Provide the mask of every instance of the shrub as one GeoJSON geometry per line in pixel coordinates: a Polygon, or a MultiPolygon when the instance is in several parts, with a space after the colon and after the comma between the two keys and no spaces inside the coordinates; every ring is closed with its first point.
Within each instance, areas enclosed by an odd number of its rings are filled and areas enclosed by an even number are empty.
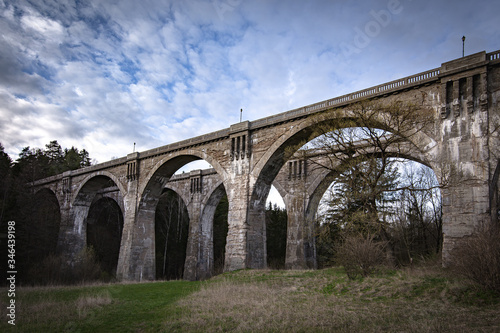
{"type": "Polygon", "coordinates": [[[38,285],[57,285],[61,284],[63,279],[62,275],[65,270],[64,267],[64,261],[62,257],[54,254],[50,254],[40,262],[36,264],[29,270],[27,282],[38,285]]]}
{"type": "Polygon", "coordinates": [[[33,266],[29,271],[28,282],[35,285],[51,285],[74,284],[96,280],[97,280],[103,275],[100,264],[98,263],[95,252],[92,247],[85,247],[76,257],[74,261],[69,263],[65,260],[64,256],[51,254],[39,263],[33,266]]]}
{"type": "Polygon", "coordinates": [[[342,265],[346,271],[347,275],[350,279],[354,279],[358,276],[366,277],[372,273],[377,266],[383,264],[386,256],[385,251],[386,243],[384,242],[374,240],[374,236],[369,235],[367,236],[347,236],[337,249],[336,254],[336,262],[342,265]]]}
{"type": "Polygon", "coordinates": [[[101,275],[101,267],[99,262],[98,262],[95,250],[91,247],[86,247],[78,254],[75,262],[72,267],[72,272],[74,276],[74,281],[79,282],[84,282],[98,280],[101,275]]]}
{"type": "Polygon", "coordinates": [[[494,291],[500,294],[500,227],[491,225],[479,227],[473,235],[464,238],[460,241],[452,252],[451,268],[458,274],[468,279],[484,289],[494,291]]]}

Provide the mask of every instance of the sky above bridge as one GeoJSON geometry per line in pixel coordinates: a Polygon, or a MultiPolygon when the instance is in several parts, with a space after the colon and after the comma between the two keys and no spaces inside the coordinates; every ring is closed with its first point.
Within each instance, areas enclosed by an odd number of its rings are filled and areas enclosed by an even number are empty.
{"type": "Polygon", "coordinates": [[[99,163],[131,153],[136,142],[136,152],[145,150],[228,127],[239,121],[241,108],[243,120],[254,120],[434,68],[462,55],[462,35],[466,35],[465,54],[500,49],[499,20],[500,2],[488,0],[466,1],[410,0],[355,1],[199,0],[187,1],[113,0],[56,0],[10,1],[0,0],[0,142],[14,160],[24,146],[43,148],[50,140],[57,140],[64,147],[85,148],[99,163]]]}

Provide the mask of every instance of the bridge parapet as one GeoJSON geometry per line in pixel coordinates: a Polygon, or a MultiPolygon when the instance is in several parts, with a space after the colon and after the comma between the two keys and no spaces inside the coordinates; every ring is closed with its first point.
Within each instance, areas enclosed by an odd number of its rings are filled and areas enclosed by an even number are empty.
{"type": "MultiPolygon", "coordinates": [[[[481,52],[443,63],[440,67],[395,80],[348,94],[305,106],[253,121],[246,121],[232,125],[228,128],[205,134],[138,153],[137,158],[141,160],[158,156],[216,141],[228,139],[232,133],[244,130],[248,131],[271,126],[301,118],[333,108],[342,107],[367,99],[377,98],[438,82],[444,77],[460,71],[468,70],[472,68],[500,62],[500,50],[488,53],[481,52]]],[[[89,173],[127,163],[127,156],[73,171],[71,176],[89,173]]],[[[36,186],[59,180],[62,176],[58,175],[34,182],[36,186]]]]}

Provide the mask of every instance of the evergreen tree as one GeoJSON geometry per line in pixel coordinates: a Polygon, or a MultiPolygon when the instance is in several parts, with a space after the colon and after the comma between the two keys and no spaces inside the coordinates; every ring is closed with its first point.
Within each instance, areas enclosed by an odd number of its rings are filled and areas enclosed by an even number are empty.
{"type": "Polygon", "coordinates": [[[286,248],[287,236],[287,214],[286,209],[280,207],[275,204],[273,206],[270,202],[266,210],[266,230],[267,262],[269,267],[277,269],[281,269],[285,267],[286,248]]]}
{"type": "Polygon", "coordinates": [[[9,220],[8,214],[12,209],[14,202],[12,195],[11,197],[12,185],[12,174],[11,170],[12,164],[12,160],[4,150],[4,148],[0,142],[0,226],[5,220],[9,220]]]}
{"type": "Polygon", "coordinates": [[[65,171],[70,170],[75,170],[81,168],[86,167],[91,165],[89,156],[88,152],[83,148],[80,152],[77,148],[73,147],[70,149],[65,148],[64,152],[63,163],[63,167],[65,171]]]}
{"type": "Polygon", "coordinates": [[[54,140],[47,144],[45,149],[44,154],[48,160],[48,166],[49,170],[48,171],[50,175],[54,175],[66,171],[64,165],[64,154],[62,149],[57,140],[54,140]]]}
{"type": "Polygon", "coordinates": [[[56,140],[47,144],[44,149],[26,147],[22,149],[17,160],[13,163],[0,143],[0,231],[5,230],[6,222],[12,220],[16,222],[16,244],[18,244],[16,254],[19,264],[19,279],[25,282],[29,282],[31,278],[28,274],[34,265],[40,263],[46,257],[56,251],[56,246],[59,233],[60,215],[60,208],[55,195],[46,189],[35,193],[31,185],[34,181],[77,168],[90,165],[88,154],[85,150],[80,151],[75,148],[63,150],[56,140]],[[66,159],[71,160],[74,156],[73,163],[67,163],[66,159]]]}
{"type": "Polygon", "coordinates": [[[350,164],[348,168],[337,177],[328,203],[329,207],[327,214],[326,222],[331,223],[338,224],[343,231],[364,234],[378,234],[385,235],[387,227],[388,218],[393,212],[394,201],[396,200],[396,194],[394,190],[397,188],[398,173],[397,168],[392,161],[386,161],[373,157],[361,162],[350,164]]]}

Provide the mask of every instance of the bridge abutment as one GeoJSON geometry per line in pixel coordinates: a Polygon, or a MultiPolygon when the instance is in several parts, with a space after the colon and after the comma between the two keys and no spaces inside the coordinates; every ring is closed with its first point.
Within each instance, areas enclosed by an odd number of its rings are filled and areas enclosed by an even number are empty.
{"type": "Polygon", "coordinates": [[[437,169],[437,174],[441,173],[443,221],[443,252],[442,257],[444,266],[449,265],[453,257],[453,250],[464,237],[473,234],[476,229],[491,223],[491,176],[494,171],[491,166],[492,152],[498,143],[492,135],[492,128],[497,127],[492,122],[498,115],[498,106],[491,102],[498,93],[498,73],[492,71],[488,72],[487,62],[487,55],[483,52],[442,64],[441,82],[443,98],[440,129],[441,133],[441,143],[437,169]]]}

